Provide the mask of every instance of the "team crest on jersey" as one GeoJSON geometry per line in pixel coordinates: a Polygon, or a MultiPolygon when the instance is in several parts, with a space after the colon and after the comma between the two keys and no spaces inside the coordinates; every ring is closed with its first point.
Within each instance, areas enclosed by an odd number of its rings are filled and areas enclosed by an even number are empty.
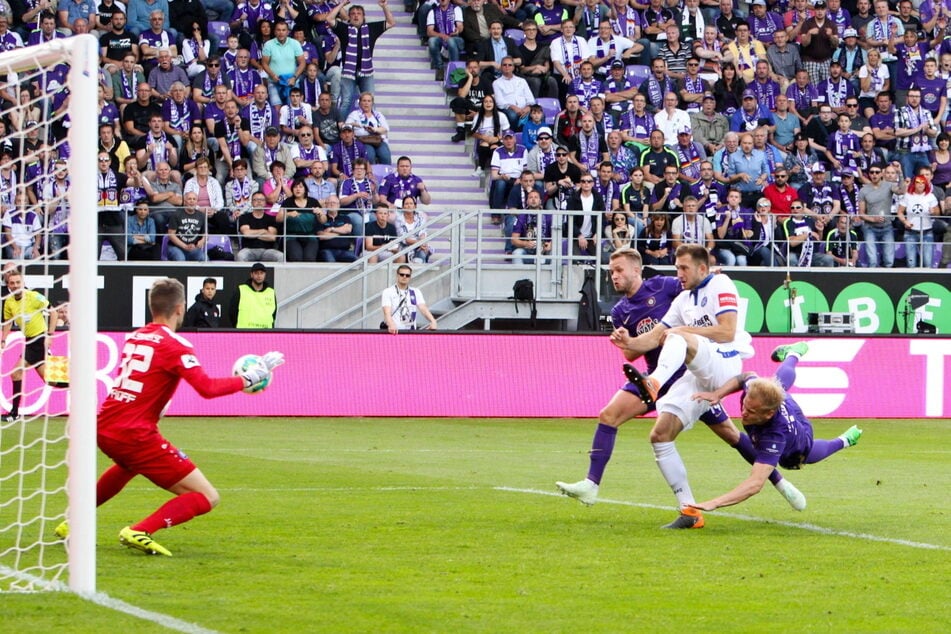
{"type": "Polygon", "coordinates": [[[189,369],[200,366],[200,363],[196,356],[192,354],[185,354],[181,356],[182,365],[187,369],[189,369]]]}
{"type": "Polygon", "coordinates": [[[707,297],[703,297],[701,300],[700,305],[701,307],[705,307],[707,302],[707,297]]]}

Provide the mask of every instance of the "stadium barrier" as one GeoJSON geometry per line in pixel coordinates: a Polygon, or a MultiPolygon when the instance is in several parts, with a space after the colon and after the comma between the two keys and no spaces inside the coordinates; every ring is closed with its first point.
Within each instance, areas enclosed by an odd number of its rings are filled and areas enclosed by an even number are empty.
{"type": "MultiPolygon", "coordinates": [[[[527,418],[594,417],[624,380],[621,370],[622,357],[604,335],[498,335],[442,333],[406,333],[394,336],[383,333],[186,333],[209,375],[227,375],[239,353],[281,350],[288,358],[265,393],[254,395],[239,394],[215,400],[205,400],[187,386],[178,391],[168,410],[169,415],[206,416],[523,417],[527,418]]],[[[905,338],[813,337],[810,351],[799,365],[794,394],[808,416],[845,418],[951,418],[951,338],[925,337],[905,338]]],[[[116,374],[125,333],[99,333],[97,381],[100,402],[116,374]]],[[[27,396],[21,410],[27,414],[42,410],[63,411],[65,392],[52,388],[38,389],[36,376],[27,376],[27,396]]],[[[758,337],[753,339],[757,355],[743,366],[764,376],[771,376],[777,366],[768,359],[774,346],[796,340],[788,337],[758,337]]],[[[23,339],[15,332],[2,359],[4,373],[11,371],[23,339]]],[[[740,410],[735,395],[727,400],[727,411],[736,417],[740,410]]],[[[10,384],[3,382],[0,407],[8,407],[10,384]]]]}

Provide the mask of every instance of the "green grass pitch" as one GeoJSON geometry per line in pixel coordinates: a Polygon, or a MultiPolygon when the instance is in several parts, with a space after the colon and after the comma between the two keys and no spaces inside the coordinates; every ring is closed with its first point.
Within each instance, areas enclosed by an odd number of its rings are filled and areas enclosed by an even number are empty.
{"type": "MultiPolygon", "coordinates": [[[[504,420],[250,419],[167,419],[161,427],[167,436],[195,460],[222,493],[222,505],[210,514],[155,536],[175,557],[147,557],[118,545],[117,530],[151,512],[168,496],[140,478],[98,511],[98,588],[102,592],[135,606],[220,632],[872,632],[946,632],[951,620],[951,512],[951,426],[949,421],[821,421],[815,424],[817,437],[831,438],[856,422],[866,431],[859,445],[787,476],[809,497],[805,513],[795,513],[771,486],[744,504],[707,515],[707,528],[695,531],[662,531],[659,526],[674,518],[674,499],[656,468],[647,438],[648,420],[624,425],[601,488],[602,501],[590,508],[555,494],[553,481],[584,478],[593,420],[504,420]]],[[[0,595],[2,632],[164,632],[164,627],[89,603],[66,593],[0,595]]],[[[700,424],[677,441],[698,500],[729,490],[749,473],[747,464],[700,424]]]]}

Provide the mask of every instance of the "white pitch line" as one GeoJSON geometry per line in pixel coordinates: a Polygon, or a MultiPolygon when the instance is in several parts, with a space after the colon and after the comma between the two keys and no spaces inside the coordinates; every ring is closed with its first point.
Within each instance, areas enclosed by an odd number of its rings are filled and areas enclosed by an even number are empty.
{"type": "MultiPolygon", "coordinates": [[[[104,593],[98,592],[93,594],[76,593],[78,597],[100,606],[144,620],[152,622],[168,629],[186,634],[218,634],[217,632],[180,619],[134,606],[124,601],[111,597],[104,593]]],[[[39,587],[62,592],[71,592],[67,584],[57,580],[52,581],[43,579],[34,575],[15,570],[6,566],[0,566],[0,573],[7,576],[11,576],[39,587]]]]}
{"type": "MultiPolygon", "coordinates": [[[[870,534],[836,530],[807,523],[800,523],[719,511],[707,512],[712,515],[745,521],[778,525],[827,535],[887,543],[915,548],[951,552],[951,547],[940,545],[893,538],[883,537],[870,534]]],[[[611,504],[659,510],[679,511],[677,507],[598,498],[598,503],[611,504]]],[[[558,492],[534,489],[496,486],[494,490],[557,497],[564,495],[558,492]]]]}
{"type": "Polygon", "coordinates": [[[97,593],[91,596],[79,595],[95,604],[144,620],[152,622],[168,629],[186,634],[218,634],[215,630],[211,630],[198,625],[163,614],[143,609],[102,593],[97,593]]]}

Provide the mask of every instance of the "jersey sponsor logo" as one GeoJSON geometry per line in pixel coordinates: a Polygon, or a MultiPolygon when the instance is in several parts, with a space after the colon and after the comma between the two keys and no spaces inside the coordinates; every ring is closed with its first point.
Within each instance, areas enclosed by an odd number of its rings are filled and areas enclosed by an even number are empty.
{"type": "Polygon", "coordinates": [[[650,331],[659,321],[649,317],[640,320],[637,324],[635,330],[635,334],[638,335],[644,334],[650,331]]]}
{"type": "Polygon", "coordinates": [[[721,307],[731,306],[735,308],[738,306],[737,298],[736,295],[729,293],[722,293],[718,295],[718,301],[721,307]]]}
{"type": "Polygon", "coordinates": [[[189,369],[200,366],[200,363],[196,356],[192,354],[183,354],[181,358],[182,365],[187,369],[189,369]]]}

